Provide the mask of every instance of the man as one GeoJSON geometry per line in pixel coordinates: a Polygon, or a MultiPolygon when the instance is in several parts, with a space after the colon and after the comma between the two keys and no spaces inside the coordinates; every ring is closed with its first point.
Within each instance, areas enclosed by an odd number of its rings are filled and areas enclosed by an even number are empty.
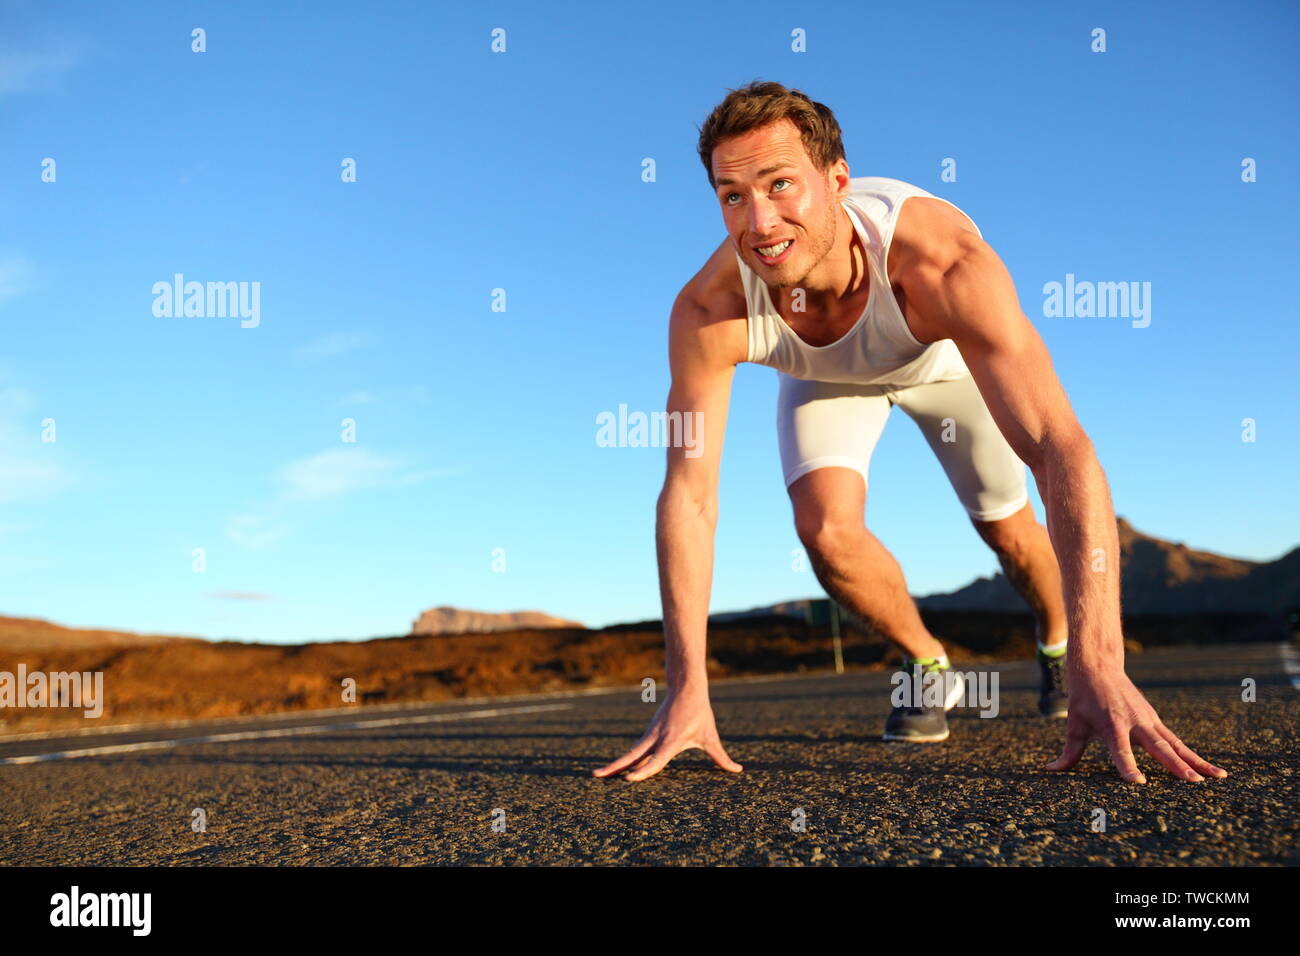
{"type": "MultiPolygon", "coordinates": [[[[1009,273],[969,218],[953,205],[896,179],[850,179],[838,124],[827,107],[777,83],[759,82],[729,93],[700,131],[699,150],[729,235],[678,295],[670,316],[668,413],[703,414],[704,449],[669,448],[666,480],[657,504],[657,539],[669,690],[643,738],[622,757],[594,772],[601,777],[624,771],[631,782],[656,774],[680,751],[700,747],[723,769],[740,772],[720,741],[708,695],[705,646],[722,441],[735,365],[746,360],[780,370],[779,426],[781,455],[796,528],[829,595],[875,624],[919,671],[947,668],[943,646],[924,627],[897,563],[864,526],[868,458],[894,403],[919,424],[979,532],[1036,614],[1044,682],[1039,711],[1050,716],[1066,712],[1061,670],[1067,634],[1072,635],[1066,744],[1050,770],[1074,767],[1090,739],[1101,738],[1125,781],[1146,782],[1132,754],[1134,741],[1178,777],[1195,781],[1227,773],[1198,756],[1170,731],[1124,673],[1119,596],[1119,548],[1116,523],[1103,470],[1058,381],[1044,344],[1022,311],[1009,273]],[[1024,466],[1031,468],[1047,511],[1047,530],[1036,522],[1025,489],[1024,466]]],[[[886,724],[886,738],[930,742],[947,738],[946,701],[935,706],[895,707],[886,724]]]]}

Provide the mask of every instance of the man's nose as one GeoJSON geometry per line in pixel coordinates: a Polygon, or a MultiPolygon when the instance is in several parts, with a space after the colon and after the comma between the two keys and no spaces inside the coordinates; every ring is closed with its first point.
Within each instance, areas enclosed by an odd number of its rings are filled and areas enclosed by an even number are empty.
{"type": "Polygon", "coordinates": [[[771,238],[781,219],[777,214],[775,204],[764,197],[755,199],[751,204],[748,224],[752,235],[756,237],[771,238]]]}

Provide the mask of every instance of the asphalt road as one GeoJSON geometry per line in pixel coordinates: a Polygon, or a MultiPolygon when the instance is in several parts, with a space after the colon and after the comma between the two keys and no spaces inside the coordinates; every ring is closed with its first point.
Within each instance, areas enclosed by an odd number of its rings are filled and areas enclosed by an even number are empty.
{"type": "Polygon", "coordinates": [[[713,698],[723,740],[746,771],[738,776],[715,770],[701,751],[682,755],[657,777],[637,784],[592,778],[589,772],[624,752],[643,731],[656,705],[641,702],[639,689],[425,707],[374,709],[57,737],[0,740],[0,864],[143,865],[681,864],[886,865],[1237,865],[1298,863],[1300,656],[1290,644],[1158,649],[1128,658],[1129,671],[1169,726],[1202,755],[1230,771],[1230,778],[1195,784],[1177,781],[1140,753],[1148,785],[1123,784],[1097,742],[1070,774],[1051,774],[1040,767],[1059,753],[1065,723],[1036,716],[1036,665],[1020,661],[1000,666],[1001,712],[989,720],[968,709],[950,713],[951,738],[938,746],[883,743],[878,739],[888,707],[888,674],[858,673],[716,683],[713,698]],[[1241,701],[1241,682],[1256,680],[1258,700],[1241,701]],[[206,831],[192,830],[195,808],[206,815],[206,831]],[[1107,815],[1105,832],[1093,831],[1098,808],[1107,815]]]}

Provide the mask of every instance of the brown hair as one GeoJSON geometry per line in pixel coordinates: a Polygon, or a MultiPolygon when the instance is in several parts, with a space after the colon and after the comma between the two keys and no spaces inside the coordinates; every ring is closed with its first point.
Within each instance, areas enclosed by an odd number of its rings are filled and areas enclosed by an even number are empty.
{"type": "Polygon", "coordinates": [[[814,101],[802,92],[771,81],[754,81],[743,87],[731,90],[719,105],[714,109],[700,129],[697,151],[708,175],[710,185],[716,187],[711,164],[713,151],[721,141],[787,118],[799,129],[803,146],[817,169],[825,170],[845,155],[839,125],[829,107],[814,101]]]}

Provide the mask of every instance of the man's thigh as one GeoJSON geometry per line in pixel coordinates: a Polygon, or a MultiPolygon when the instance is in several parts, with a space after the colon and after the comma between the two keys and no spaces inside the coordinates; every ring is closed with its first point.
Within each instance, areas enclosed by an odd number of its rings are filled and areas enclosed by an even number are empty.
{"type": "Polygon", "coordinates": [[[968,375],[958,379],[891,390],[894,401],[916,422],[941,464],[960,501],[972,519],[978,521],[996,521],[1016,513],[1028,502],[1026,467],[1014,452],[996,424],[972,376],[968,375]]]}
{"type": "Polygon", "coordinates": [[[783,473],[787,488],[812,470],[828,467],[845,467],[858,471],[866,485],[871,456],[887,421],[891,405],[886,389],[880,386],[832,383],[799,379],[778,372],[780,381],[777,412],[777,427],[783,473]]]}

